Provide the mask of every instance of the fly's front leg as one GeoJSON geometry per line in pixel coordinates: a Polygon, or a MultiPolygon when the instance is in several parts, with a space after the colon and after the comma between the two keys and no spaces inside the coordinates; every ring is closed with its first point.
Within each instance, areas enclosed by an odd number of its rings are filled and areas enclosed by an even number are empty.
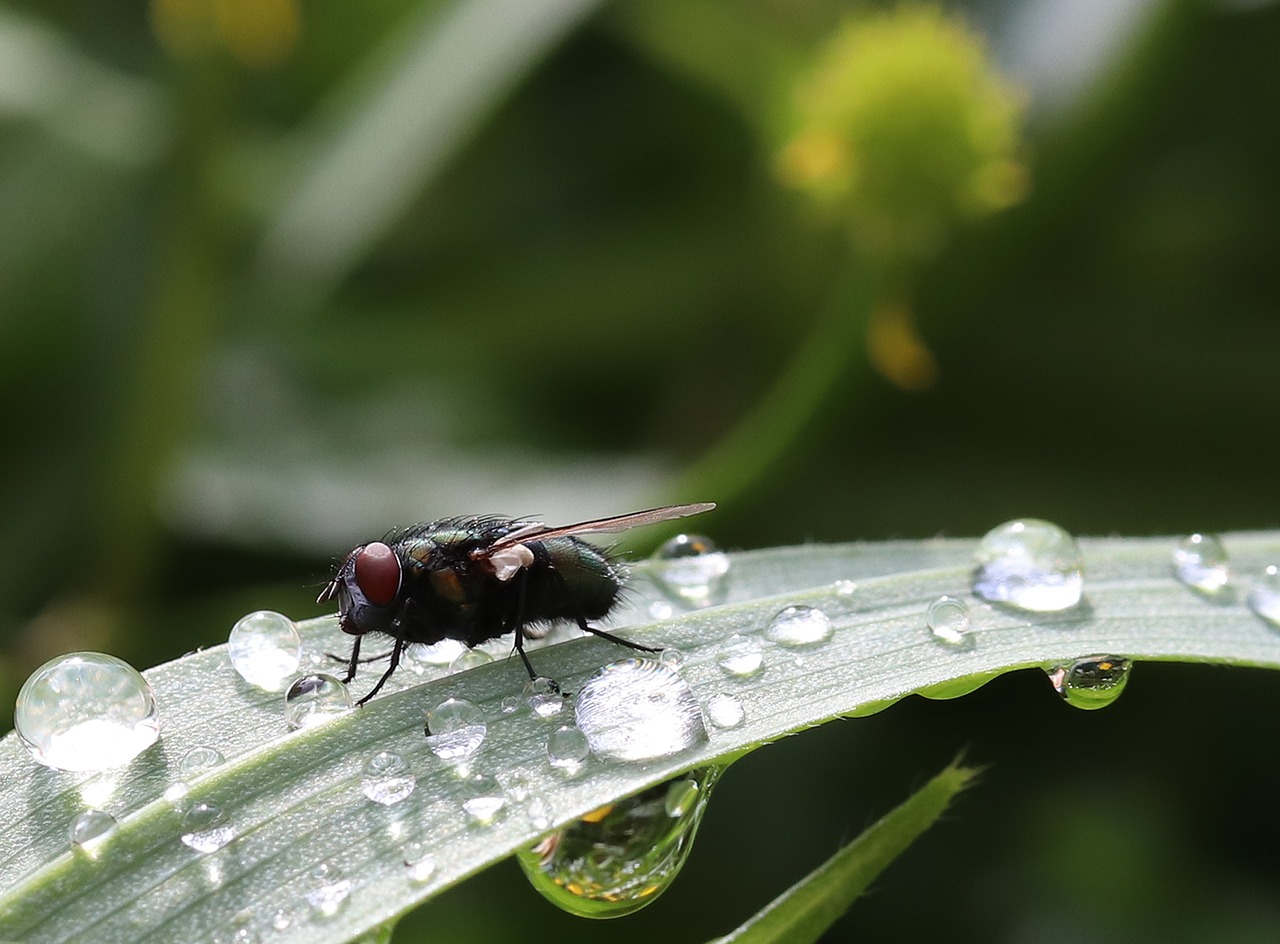
{"type": "Polygon", "coordinates": [[[354,638],[353,648],[350,656],[346,674],[342,680],[344,684],[350,683],[354,679],[359,662],[359,654],[363,637],[362,635],[356,635],[354,638]]]}

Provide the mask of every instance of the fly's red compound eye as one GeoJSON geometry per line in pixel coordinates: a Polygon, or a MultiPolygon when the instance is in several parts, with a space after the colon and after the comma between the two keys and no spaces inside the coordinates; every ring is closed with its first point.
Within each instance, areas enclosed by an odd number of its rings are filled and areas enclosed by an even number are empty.
{"type": "Polygon", "coordinates": [[[374,542],[363,547],[356,555],[354,563],[355,582],[368,602],[376,606],[386,606],[394,600],[400,588],[401,570],[399,559],[389,546],[381,542],[374,542]]]}

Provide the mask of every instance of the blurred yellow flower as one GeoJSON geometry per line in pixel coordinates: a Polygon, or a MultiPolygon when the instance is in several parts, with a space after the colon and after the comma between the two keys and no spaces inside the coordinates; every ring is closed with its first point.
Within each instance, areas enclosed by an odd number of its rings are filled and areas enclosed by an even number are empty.
{"type": "Polygon", "coordinates": [[[859,248],[888,261],[901,262],[929,255],[942,243],[953,223],[996,211],[1019,201],[1028,189],[1020,135],[1024,95],[996,71],[987,58],[982,39],[960,20],[933,6],[914,4],[848,21],[819,53],[813,69],[802,81],[794,101],[793,134],[779,154],[776,166],[778,177],[849,220],[859,248]]]}

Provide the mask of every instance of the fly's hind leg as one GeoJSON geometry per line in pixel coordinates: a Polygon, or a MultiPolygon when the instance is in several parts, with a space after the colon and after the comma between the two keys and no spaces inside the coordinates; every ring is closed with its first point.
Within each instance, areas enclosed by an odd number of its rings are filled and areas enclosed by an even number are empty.
{"type": "Polygon", "coordinates": [[[566,598],[571,602],[575,614],[574,619],[581,630],[595,636],[605,639],[614,643],[633,650],[649,653],[659,653],[660,649],[636,643],[590,625],[585,615],[570,591],[567,582],[559,572],[553,569],[550,571],[555,575],[566,598]]]}

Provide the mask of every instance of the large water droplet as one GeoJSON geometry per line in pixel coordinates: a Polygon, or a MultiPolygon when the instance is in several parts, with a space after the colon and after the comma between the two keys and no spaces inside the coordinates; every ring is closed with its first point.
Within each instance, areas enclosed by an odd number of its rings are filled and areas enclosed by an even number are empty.
{"type": "Polygon", "coordinates": [[[973,637],[969,635],[970,621],[968,606],[963,600],[949,595],[945,595],[936,599],[930,604],[926,616],[927,625],[933,638],[953,648],[961,648],[972,645],[973,637]]]}
{"type": "Polygon", "coordinates": [[[483,710],[466,699],[449,698],[426,713],[426,741],[429,748],[438,758],[455,763],[467,760],[479,750],[487,735],[487,724],[483,710]]]}
{"type": "Polygon", "coordinates": [[[408,797],[414,790],[416,783],[416,776],[411,770],[409,763],[399,754],[384,751],[376,754],[365,764],[361,782],[361,790],[366,798],[382,805],[392,805],[408,797]]]}
{"type": "Polygon", "coordinates": [[[117,825],[117,821],[107,813],[94,809],[88,809],[77,815],[70,826],[70,841],[73,847],[93,856],[97,854],[101,847],[117,825]]]}
{"type": "Polygon", "coordinates": [[[751,677],[759,672],[763,665],[763,648],[761,642],[756,638],[733,633],[720,644],[717,656],[717,663],[726,674],[739,678],[751,677]]]}
{"type": "Polygon", "coordinates": [[[21,687],[15,706],[14,725],[26,748],[39,763],[66,771],[99,771],[124,765],[156,741],[159,731],[156,703],[150,685],[133,667],[113,656],[92,652],[78,652],[52,659],[34,672],[21,687]]]}
{"type": "Polygon", "coordinates": [[[1048,672],[1051,683],[1068,704],[1078,708],[1089,710],[1105,707],[1117,699],[1127,684],[1131,667],[1129,659],[1113,656],[1092,656],[1072,663],[1058,666],[1048,672]]]}
{"type": "Polygon", "coordinates": [[[675,672],[651,660],[629,659],[607,665],[585,683],[574,702],[576,725],[585,735],[593,753],[600,757],[628,761],[639,761],[670,755],[706,742],[708,735],[701,708],[690,686],[675,672]]]}
{"type": "Polygon", "coordinates": [[[1177,578],[1189,587],[1206,594],[1216,594],[1227,585],[1229,578],[1229,566],[1228,555],[1220,540],[1214,534],[1191,534],[1179,542],[1173,553],[1172,563],[1177,578]]]}
{"type": "Polygon", "coordinates": [[[1260,577],[1253,582],[1248,595],[1248,604],[1254,613],[1273,626],[1280,627],[1280,569],[1275,565],[1268,565],[1260,577]]]}
{"type": "Polygon", "coordinates": [[[549,762],[552,767],[568,772],[577,772],[586,761],[590,753],[590,748],[586,736],[579,728],[572,726],[560,726],[548,736],[546,749],[549,762]]]}
{"type": "Polygon", "coordinates": [[[802,605],[787,606],[775,615],[765,629],[765,634],[768,639],[780,645],[793,648],[817,645],[827,641],[832,636],[833,628],[831,620],[822,610],[802,605]]]}
{"type": "Polygon", "coordinates": [[[184,844],[201,853],[210,853],[225,846],[235,838],[236,831],[221,808],[211,804],[197,803],[183,816],[181,840],[184,844]]]}
{"type": "Polygon", "coordinates": [[[285,716],[287,725],[294,730],[324,723],[352,709],[353,701],[346,685],[333,676],[325,674],[305,675],[294,681],[289,687],[285,695],[285,716]]]}
{"type": "Polygon", "coordinates": [[[1083,560],[1078,546],[1070,534],[1055,524],[1037,519],[1024,519],[1008,522],[989,531],[981,540],[975,554],[976,569],[973,576],[973,590],[980,598],[1029,611],[1046,612],[1068,609],[1078,604],[1082,596],[1084,580],[1083,560]]]}
{"type": "Polygon", "coordinates": [[[720,602],[725,596],[727,574],[730,568],[730,560],[708,537],[691,534],[680,534],[664,543],[653,556],[664,563],[656,573],[657,582],[670,596],[687,606],[701,607],[720,602]]]}
{"type": "Polygon", "coordinates": [[[586,917],[607,918],[633,913],[656,899],[672,883],[687,858],[719,770],[705,769],[691,772],[600,809],[578,821],[547,836],[516,856],[529,881],[543,896],[570,913],[586,917]]]}
{"type": "Polygon", "coordinates": [[[262,610],[243,616],[232,628],[229,639],[228,653],[233,667],[250,685],[269,691],[279,691],[284,688],[286,681],[296,673],[301,662],[302,648],[301,638],[293,621],[278,612],[262,610]]]}

